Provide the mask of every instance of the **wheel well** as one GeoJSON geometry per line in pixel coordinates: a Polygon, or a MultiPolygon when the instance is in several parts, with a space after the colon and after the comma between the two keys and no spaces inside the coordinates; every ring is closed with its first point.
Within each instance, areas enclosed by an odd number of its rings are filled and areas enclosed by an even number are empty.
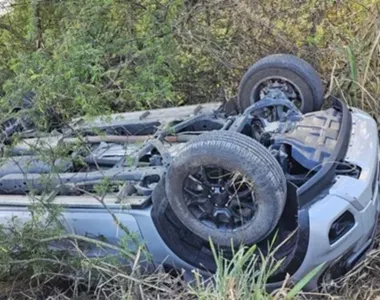
{"type": "MultiPolygon", "coordinates": [[[[173,212],[169,204],[165,194],[164,176],[154,190],[152,196],[153,205],[152,214],[153,221],[160,235],[169,248],[180,258],[194,267],[206,270],[210,272],[215,272],[216,266],[212,252],[209,244],[198,237],[183,225],[173,212]]],[[[291,261],[292,255],[297,239],[297,234],[293,234],[296,230],[298,226],[297,218],[298,210],[298,204],[295,195],[295,187],[294,193],[290,192],[294,189],[290,187],[286,204],[278,225],[269,236],[257,244],[258,250],[262,253],[268,253],[268,241],[271,241],[277,237],[277,239],[273,245],[273,248],[281,245],[275,254],[276,259],[281,259],[289,255],[285,263],[279,271],[283,271],[286,267],[286,263],[291,261]]],[[[222,249],[226,258],[231,257],[232,249],[222,249]]]]}

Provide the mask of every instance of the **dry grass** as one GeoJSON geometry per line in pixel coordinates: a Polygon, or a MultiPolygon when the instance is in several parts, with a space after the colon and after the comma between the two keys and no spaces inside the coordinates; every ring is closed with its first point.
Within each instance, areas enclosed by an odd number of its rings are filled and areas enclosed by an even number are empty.
{"type": "MultiPolygon", "coordinates": [[[[274,270],[279,265],[267,257],[264,265],[258,264],[259,256],[252,256],[253,247],[248,252],[238,251],[232,263],[218,259],[219,268],[211,285],[211,281],[201,282],[200,276],[195,276],[195,284],[190,285],[184,281],[182,277],[157,270],[146,275],[142,273],[138,261],[142,252],[138,252],[136,259],[130,268],[126,268],[119,264],[110,261],[91,259],[85,256],[76,242],[72,240],[80,256],[80,260],[72,263],[70,273],[62,266],[68,262],[57,259],[55,263],[63,265],[55,272],[35,274],[28,278],[17,276],[9,280],[0,282],[0,299],[76,299],[80,300],[95,299],[160,299],[167,300],[192,299],[215,300],[260,299],[276,300],[281,299],[304,299],[308,300],[327,299],[345,299],[349,300],[380,299],[380,284],[378,277],[380,270],[380,249],[376,248],[369,253],[366,259],[359,264],[344,277],[335,282],[326,283],[320,293],[299,293],[289,288],[286,284],[280,289],[269,294],[264,291],[264,284],[270,270],[274,270]],[[247,264],[250,266],[249,271],[243,271],[242,266],[247,264]],[[80,265],[74,265],[79,261],[80,265]]],[[[32,264],[39,261],[25,260],[23,264],[32,264]]]]}
{"type": "MultiPolygon", "coordinates": [[[[256,289],[256,295],[251,299],[286,299],[289,292],[286,286],[270,296],[263,291],[263,281],[256,285],[247,277],[247,273],[234,273],[228,272],[219,278],[219,290],[213,286],[200,284],[195,286],[190,286],[179,276],[174,276],[158,270],[146,276],[140,269],[140,261],[143,249],[135,254],[132,266],[126,268],[118,262],[90,259],[82,251],[77,242],[70,239],[71,245],[76,249],[80,259],[70,260],[54,257],[50,254],[42,255],[17,262],[29,271],[22,275],[9,272],[9,276],[2,276],[4,281],[0,282],[0,299],[139,299],[200,299],[231,300],[244,299],[248,292],[241,283],[242,278],[256,289]],[[48,258],[60,266],[50,273],[36,272],[38,266],[48,258]],[[29,269],[28,264],[34,266],[29,269]]],[[[294,43],[288,43],[286,35],[277,36],[281,50],[296,53],[318,66],[320,72],[325,75],[327,95],[337,95],[349,104],[366,110],[379,121],[380,107],[379,103],[380,95],[380,11],[379,4],[374,1],[371,7],[365,8],[369,11],[368,18],[357,27],[353,23],[353,35],[351,40],[346,41],[337,34],[335,42],[312,51],[308,49],[294,49],[294,43]]],[[[380,299],[380,250],[378,246],[380,239],[379,235],[374,249],[368,254],[367,258],[353,269],[343,278],[335,282],[326,283],[320,294],[297,294],[296,299],[380,299]]],[[[248,47],[252,41],[251,36],[244,31],[244,25],[242,27],[239,50],[227,52],[236,59],[221,56],[219,52],[212,52],[221,63],[234,63],[240,67],[245,66],[252,62],[252,57],[243,54],[252,50],[248,47]],[[251,59],[238,61],[241,57],[251,59]]],[[[240,8],[247,14],[238,14],[233,22],[237,22],[236,27],[256,21],[245,7],[246,1],[239,1],[240,8]]],[[[256,55],[262,56],[263,53],[276,52],[264,42],[253,46],[263,48],[256,55]]],[[[261,24],[260,26],[267,31],[265,37],[272,39],[277,33],[261,24]]],[[[258,40],[264,36],[257,36],[258,40]]],[[[2,249],[0,244],[0,255],[2,249]]]]}
{"type": "Polygon", "coordinates": [[[362,27],[355,28],[355,37],[345,43],[341,42],[340,48],[322,49],[318,52],[317,56],[323,66],[330,66],[329,68],[323,67],[322,68],[331,70],[328,77],[326,73],[325,81],[327,88],[326,97],[330,95],[336,95],[352,106],[358,107],[368,112],[379,121],[380,105],[379,106],[380,92],[380,29],[380,8],[378,4],[370,7],[371,12],[365,22],[359,25],[362,27]],[[330,61],[322,61],[321,55],[326,55],[330,61]]]}
{"type": "MultiPolygon", "coordinates": [[[[358,300],[371,299],[380,299],[380,283],[379,279],[380,269],[380,248],[379,250],[380,235],[378,229],[378,234],[376,238],[377,239],[374,247],[367,255],[366,259],[355,266],[355,268],[339,280],[335,282],[327,283],[324,288],[326,294],[329,294],[332,299],[354,299],[358,300]]],[[[379,229],[380,224],[378,226],[379,229]]]]}
{"type": "MultiPolygon", "coordinates": [[[[35,274],[29,278],[15,276],[5,282],[0,282],[0,299],[78,299],[82,300],[95,299],[185,299],[223,300],[248,299],[248,294],[251,299],[288,299],[290,291],[286,286],[272,294],[265,293],[264,288],[265,275],[258,284],[251,281],[248,277],[259,274],[226,272],[219,277],[216,285],[209,285],[199,284],[194,287],[185,282],[180,276],[173,276],[164,272],[156,271],[149,275],[140,274],[138,259],[133,265],[132,270],[104,261],[95,261],[82,254],[80,262],[75,261],[76,267],[69,272],[65,269],[59,272],[50,274],[35,274]]],[[[338,68],[334,67],[329,80],[325,80],[329,84],[328,94],[339,94],[347,103],[358,106],[368,111],[376,118],[380,109],[378,102],[380,95],[380,82],[378,78],[380,62],[380,49],[379,45],[380,35],[374,26],[371,41],[366,47],[367,51],[363,51],[359,57],[347,56],[347,66],[357,69],[351,71],[357,76],[355,80],[343,72],[337,72],[338,68]]],[[[321,293],[298,293],[294,299],[352,299],[356,300],[373,299],[380,299],[380,249],[376,247],[368,255],[368,257],[343,278],[334,282],[325,283],[321,293]]],[[[336,60],[335,66],[339,66],[340,60],[336,60]]]]}

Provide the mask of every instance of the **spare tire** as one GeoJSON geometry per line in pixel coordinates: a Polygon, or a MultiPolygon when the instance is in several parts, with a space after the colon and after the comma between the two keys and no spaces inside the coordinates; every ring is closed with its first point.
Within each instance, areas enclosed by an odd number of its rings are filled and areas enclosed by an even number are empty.
{"type": "Polygon", "coordinates": [[[165,190],[171,208],[183,225],[197,236],[206,241],[212,240],[215,245],[222,247],[229,247],[244,244],[250,245],[264,239],[276,226],[281,216],[286,200],[286,179],[278,162],[266,148],[251,138],[240,133],[224,131],[216,131],[203,134],[189,142],[174,159],[168,170],[165,182],[165,190]]]}
{"type": "Polygon", "coordinates": [[[244,75],[239,85],[238,98],[238,102],[241,113],[248,107],[261,99],[269,89],[274,87],[281,89],[287,95],[288,99],[295,103],[303,113],[320,110],[323,104],[324,88],[320,77],[315,69],[306,61],[295,56],[287,54],[277,54],[267,56],[253,64],[244,75]]]}

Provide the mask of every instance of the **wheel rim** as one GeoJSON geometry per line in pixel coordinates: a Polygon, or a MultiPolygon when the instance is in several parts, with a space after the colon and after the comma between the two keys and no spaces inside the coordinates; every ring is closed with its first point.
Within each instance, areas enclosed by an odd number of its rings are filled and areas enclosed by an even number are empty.
{"type": "Polygon", "coordinates": [[[257,210],[257,204],[255,200],[254,189],[253,183],[240,174],[235,172],[233,173],[220,167],[210,166],[201,166],[194,172],[186,177],[183,188],[183,192],[187,207],[193,216],[199,221],[208,227],[220,229],[235,229],[244,225],[255,218],[257,210]]]}
{"type": "Polygon", "coordinates": [[[304,97],[301,91],[296,84],[286,78],[277,76],[275,77],[267,77],[259,81],[252,89],[250,95],[250,101],[252,104],[264,98],[268,94],[270,89],[280,89],[287,96],[289,100],[295,104],[298,108],[302,110],[304,101],[304,97]]]}

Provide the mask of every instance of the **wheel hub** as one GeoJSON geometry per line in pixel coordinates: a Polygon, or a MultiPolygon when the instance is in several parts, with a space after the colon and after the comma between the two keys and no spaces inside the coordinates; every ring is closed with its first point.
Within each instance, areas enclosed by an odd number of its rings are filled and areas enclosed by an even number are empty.
{"type": "Polygon", "coordinates": [[[272,91],[276,90],[280,91],[284,93],[288,99],[294,103],[301,102],[300,95],[296,92],[296,88],[289,82],[285,80],[277,79],[270,79],[260,84],[262,85],[261,86],[260,95],[260,99],[264,98],[267,95],[272,91]]]}
{"type": "Polygon", "coordinates": [[[211,186],[210,192],[208,196],[214,205],[214,206],[219,207],[225,207],[229,199],[228,194],[228,193],[224,187],[220,186],[213,186],[212,188],[211,186]]]}
{"type": "Polygon", "coordinates": [[[200,167],[200,170],[194,174],[188,176],[184,186],[184,192],[187,199],[187,206],[189,210],[198,220],[207,225],[212,227],[232,229],[239,227],[243,225],[254,217],[256,209],[252,187],[243,176],[229,172],[221,168],[209,167],[200,167]]]}

